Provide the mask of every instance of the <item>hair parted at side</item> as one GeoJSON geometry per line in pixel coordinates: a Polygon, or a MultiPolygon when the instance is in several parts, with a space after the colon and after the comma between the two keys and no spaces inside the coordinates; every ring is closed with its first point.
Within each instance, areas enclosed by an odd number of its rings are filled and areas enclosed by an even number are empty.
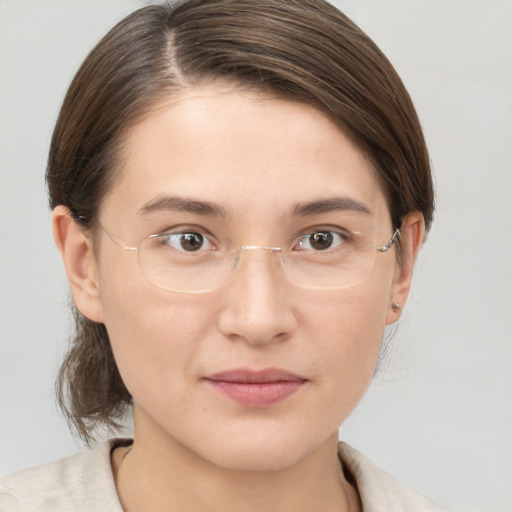
{"type": "MultiPolygon", "coordinates": [[[[320,109],[342,128],[371,161],[386,193],[394,227],[399,227],[408,212],[418,210],[423,213],[427,231],[432,221],[434,198],[429,158],[419,121],[408,93],[391,64],[374,43],[352,22],[332,5],[323,0],[181,0],[143,7],[119,22],[93,49],[76,74],[65,97],[52,138],[46,174],[51,206],[65,205],[83,230],[91,230],[103,197],[114,181],[117,170],[122,166],[123,136],[128,128],[152,111],[159,103],[186,88],[219,80],[250,89],[308,103],[320,109]]],[[[58,399],[69,421],[83,439],[89,442],[97,426],[117,427],[130,407],[131,397],[118,372],[105,326],[91,321],[76,312],[76,333],[60,371],[57,385],[58,399]]]]}

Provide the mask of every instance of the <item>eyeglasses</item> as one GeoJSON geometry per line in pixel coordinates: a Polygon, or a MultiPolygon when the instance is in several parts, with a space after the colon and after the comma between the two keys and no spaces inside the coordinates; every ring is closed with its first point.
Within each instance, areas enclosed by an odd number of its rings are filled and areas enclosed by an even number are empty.
{"type": "Polygon", "coordinates": [[[221,244],[210,236],[193,230],[186,230],[151,235],[145,238],[136,246],[130,246],[112,234],[99,224],[101,228],[116,245],[127,251],[136,251],[142,273],[149,282],[159,288],[169,291],[195,293],[213,291],[228,283],[235,270],[241,266],[244,254],[265,251],[273,255],[274,267],[282,269],[282,273],[290,283],[307,288],[332,289],[351,287],[363,282],[370,277],[374,267],[377,255],[389,251],[400,235],[400,230],[396,229],[387,243],[378,247],[373,237],[357,232],[320,230],[304,234],[287,240],[283,247],[245,245],[233,250],[224,250],[221,244]]]}

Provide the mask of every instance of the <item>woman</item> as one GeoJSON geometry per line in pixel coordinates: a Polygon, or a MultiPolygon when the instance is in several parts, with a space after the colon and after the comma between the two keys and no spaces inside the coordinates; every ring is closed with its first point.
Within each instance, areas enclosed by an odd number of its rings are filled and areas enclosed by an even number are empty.
{"type": "Polygon", "coordinates": [[[47,173],[55,239],[63,259],[77,311],[77,338],[59,373],[60,398],[66,414],[81,436],[90,442],[97,426],[116,427],[133,408],[134,439],[114,439],[86,453],[7,477],[0,482],[1,510],[199,510],[338,511],[437,510],[433,505],[404,488],[347,445],[337,443],[338,429],[362,397],[374,373],[384,329],[399,319],[409,291],[414,262],[432,220],[433,196],[428,155],[414,107],[394,69],[370,40],[335,8],[320,0],[187,1],[143,8],[119,23],[89,55],[70,86],[53,135],[47,173]]]}

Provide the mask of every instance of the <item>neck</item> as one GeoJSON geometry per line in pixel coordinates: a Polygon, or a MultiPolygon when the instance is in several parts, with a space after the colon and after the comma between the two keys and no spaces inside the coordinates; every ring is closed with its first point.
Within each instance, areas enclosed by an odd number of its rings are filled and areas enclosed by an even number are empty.
{"type": "Polygon", "coordinates": [[[327,512],[354,512],[360,509],[357,493],[344,477],[337,455],[337,435],[334,435],[316,450],[291,466],[271,471],[234,470],[213,464],[166,435],[151,435],[143,428],[138,430],[136,421],[134,441],[131,450],[121,449],[114,454],[113,463],[116,486],[123,509],[127,512],[160,512],[175,510],[182,512],[211,512],[221,510],[225,512],[262,512],[315,512],[319,510],[327,512]]]}

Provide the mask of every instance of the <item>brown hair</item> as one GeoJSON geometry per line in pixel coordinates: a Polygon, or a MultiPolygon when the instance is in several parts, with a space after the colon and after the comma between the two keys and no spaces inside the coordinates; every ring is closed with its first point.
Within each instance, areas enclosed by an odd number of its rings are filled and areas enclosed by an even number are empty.
{"type": "MultiPolygon", "coordinates": [[[[406,214],[417,209],[423,213],[428,231],[433,213],[433,189],[428,154],[417,115],[405,87],[390,63],[377,47],[356,25],[329,3],[321,0],[182,0],[175,3],[149,6],[137,10],[114,27],[89,54],[70,85],[53,134],[48,163],[47,176],[51,207],[64,204],[84,230],[90,230],[101,201],[111,182],[122,155],[122,137],[125,131],[166,97],[183,88],[218,80],[312,104],[332,118],[371,160],[387,194],[393,225],[399,228],[406,214]]],[[[116,427],[127,411],[131,398],[121,379],[114,360],[105,326],[91,321],[76,312],[76,335],[59,373],[57,385],[59,401],[69,421],[87,442],[96,426],[116,427]]]]}

